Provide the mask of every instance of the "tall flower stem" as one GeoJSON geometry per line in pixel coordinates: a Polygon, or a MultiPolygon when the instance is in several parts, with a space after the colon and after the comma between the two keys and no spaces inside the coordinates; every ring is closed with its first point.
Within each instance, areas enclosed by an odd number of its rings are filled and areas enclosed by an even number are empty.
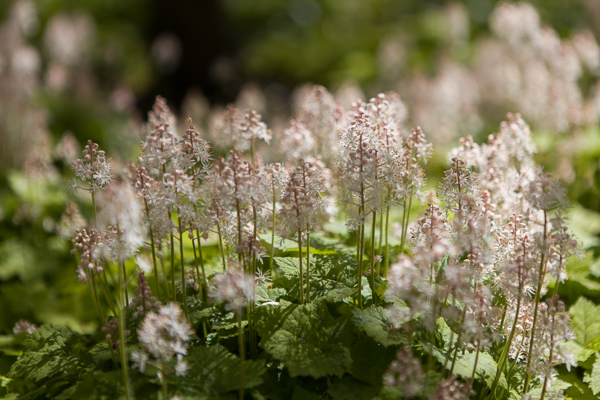
{"type": "Polygon", "coordinates": [[[184,238],[182,227],[181,218],[178,218],[178,226],[180,234],[179,240],[180,254],[181,275],[182,283],[182,288],[183,304],[185,319],[189,322],[188,310],[186,281],[185,270],[184,254],[183,247],[183,236],[184,238]]]}
{"type": "Polygon", "coordinates": [[[406,200],[407,202],[406,195],[403,200],[403,212],[401,224],[401,243],[400,254],[403,255],[404,253],[404,243],[405,245],[404,228],[405,222],[407,219],[407,207],[406,200]]]}
{"type": "Polygon", "coordinates": [[[244,366],[245,358],[245,350],[244,335],[242,325],[242,319],[241,310],[237,312],[238,322],[238,343],[241,362],[240,381],[239,400],[243,400],[244,396],[245,374],[245,364],[244,366]]]}
{"type": "MultiPolygon", "coordinates": [[[[491,392],[492,396],[493,396],[497,387],[508,358],[508,353],[513,339],[515,334],[515,329],[519,319],[519,315],[521,302],[521,295],[519,294],[517,298],[516,313],[510,333],[498,363],[498,367],[496,375],[492,385],[491,392]]],[[[521,293],[523,285],[520,281],[519,288],[519,293],[521,293]]]]}
{"type": "Polygon", "coordinates": [[[533,349],[536,330],[536,326],[538,314],[538,311],[542,288],[546,270],[546,257],[547,235],[547,211],[544,210],[543,240],[542,243],[542,252],[540,260],[538,279],[538,284],[534,301],[535,304],[534,309],[534,317],[531,332],[530,344],[528,354],[525,375],[525,379],[523,387],[523,394],[527,393],[529,389],[530,375],[529,371],[533,349]]]}
{"type": "Polygon", "coordinates": [[[363,223],[360,229],[360,241],[359,250],[360,248],[358,263],[358,278],[359,298],[358,296],[359,308],[361,309],[363,308],[362,295],[362,284],[363,268],[364,248],[365,228],[364,221],[363,217],[363,223]]]}
{"type": "MultiPolygon", "coordinates": [[[[160,298],[160,284],[158,270],[157,265],[155,245],[154,236],[154,232],[152,226],[150,226],[149,229],[151,246],[151,250],[153,262],[154,271],[156,282],[156,290],[157,298],[160,298]]],[[[149,206],[146,198],[144,196],[144,202],[146,215],[148,219],[150,219],[149,206]]]]}
{"type": "Polygon", "coordinates": [[[202,277],[201,277],[203,289],[203,301],[207,301],[208,288],[208,284],[207,277],[205,271],[202,249],[200,238],[200,234],[197,230],[196,233],[197,242],[198,250],[198,258],[200,265],[202,277]]]}
{"type": "Polygon", "coordinates": [[[373,300],[375,303],[375,284],[374,280],[375,274],[375,241],[376,221],[377,223],[376,216],[377,212],[373,211],[372,221],[371,240],[371,250],[372,252],[371,257],[370,274],[371,288],[373,292],[373,300]]]}
{"type": "Polygon", "coordinates": [[[307,287],[306,304],[310,303],[310,232],[307,231],[306,246],[307,255],[306,256],[306,273],[307,287]]]}
{"type": "Polygon", "coordinates": [[[105,298],[110,308],[114,316],[118,315],[116,309],[116,308],[112,300],[112,298],[108,284],[105,269],[103,272],[103,280],[101,275],[100,277],[99,275],[100,288],[101,288],[105,298]]]}
{"type": "Polygon", "coordinates": [[[478,341],[476,352],[476,355],[474,364],[472,372],[471,379],[472,381],[475,377],[476,371],[479,359],[480,352],[481,348],[481,344],[479,340],[478,341]]]}
{"type": "Polygon", "coordinates": [[[365,226],[365,193],[363,169],[364,163],[364,150],[363,146],[362,133],[361,133],[359,141],[360,167],[360,175],[361,179],[360,184],[360,204],[359,213],[361,221],[360,226],[361,226],[360,243],[359,247],[360,251],[359,254],[358,267],[359,307],[361,309],[363,308],[362,299],[362,284],[363,266],[364,248],[365,226]]]}
{"type": "Polygon", "coordinates": [[[299,257],[299,275],[300,283],[299,281],[300,289],[300,300],[301,304],[304,304],[304,289],[303,284],[304,286],[303,279],[303,266],[302,259],[303,261],[302,250],[302,232],[299,228],[298,231],[298,238],[297,243],[298,241],[299,257]]]}
{"type": "Polygon", "coordinates": [[[223,240],[221,229],[219,221],[220,217],[218,209],[218,207],[215,203],[216,215],[216,222],[218,238],[218,242],[222,260],[223,270],[223,271],[227,271],[227,266],[226,259],[224,251],[223,240]]]}
{"type": "MultiPolygon", "coordinates": [[[[160,260],[161,268],[163,277],[164,277],[165,282],[164,282],[166,290],[166,297],[169,298],[171,297],[170,289],[169,287],[166,269],[164,259],[161,255],[160,260]]],[[[163,254],[163,249],[162,242],[163,241],[159,242],[159,252],[163,254]]]]}
{"type": "MultiPolygon", "coordinates": [[[[201,275],[199,267],[198,256],[197,254],[195,241],[193,235],[191,238],[192,248],[194,256],[194,268],[192,271],[193,276],[195,281],[198,285],[200,285],[201,279],[201,275]]],[[[201,289],[200,291],[201,297],[204,297],[203,292],[203,285],[201,285],[201,289]]]]}
{"type": "Polygon", "coordinates": [[[92,298],[100,318],[102,326],[103,325],[104,326],[106,322],[100,306],[97,294],[97,290],[95,282],[94,276],[95,275],[91,274],[91,281],[88,281],[88,287],[90,290],[92,298]]]}
{"type": "Polygon", "coordinates": [[[273,271],[274,246],[275,236],[276,213],[276,188],[273,180],[272,187],[273,192],[272,211],[272,216],[271,247],[270,251],[269,270],[272,277],[273,271]]]}
{"type": "MultiPolygon", "coordinates": [[[[248,305],[249,340],[251,357],[255,357],[257,352],[257,334],[255,328],[255,323],[254,302],[249,300],[248,305]]],[[[250,273],[252,277],[253,283],[251,287],[251,298],[255,299],[255,279],[257,271],[258,256],[254,250],[251,250],[250,273]]],[[[257,207],[252,199],[253,219],[253,242],[255,246],[258,241],[258,231],[257,233],[258,222],[257,207]]]]}
{"type": "MultiPolygon", "coordinates": [[[[120,358],[123,383],[125,390],[125,396],[127,400],[130,398],[129,393],[130,388],[129,387],[128,364],[127,356],[126,351],[125,332],[126,328],[126,309],[128,302],[126,298],[121,297],[120,299],[121,307],[119,308],[118,321],[119,349],[120,347],[120,358]]],[[[119,287],[121,287],[122,282],[119,274],[119,287]]]]}
{"type": "Polygon", "coordinates": [[[125,297],[125,304],[128,305],[129,304],[128,293],[128,285],[126,267],[124,260],[120,262],[123,274],[123,282],[121,288],[123,290],[125,297]]]}
{"type": "Polygon", "coordinates": [[[403,254],[404,252],[405,244],[408,231],[408,227],[409,223],[412,204],[412,197],[408,196],[408,206],[406,203],[407,200],[405,196],[404,201],[404,206],[402,222],[401,246],[401,250],[400,253],[403,254]]]}
{"type": "Polygon", "coordinates": [[[385,252],[384,256],[385,260],[385,267],[384,271],[383,276],[387,276],[389,269],[389,245],[388,241],[389,225],[389,220],[390,208],[389,204],[386,208],[385,227],[385,252]]]}
{"type": "Polygon", "coordinates": [[[170,249],[171,271],[170,270],[171,277],[171,290],[172,296],[174,301],[176,301],[176,297],[175,278],[175,261],[174,236],[172,232],[170,235],[170,249]]]}

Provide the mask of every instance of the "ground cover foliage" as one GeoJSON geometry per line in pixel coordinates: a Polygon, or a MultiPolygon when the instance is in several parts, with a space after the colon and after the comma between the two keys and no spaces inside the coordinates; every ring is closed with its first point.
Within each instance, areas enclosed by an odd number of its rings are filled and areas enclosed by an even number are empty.
{"type": "MultiPolygon", "coordinates": [[[[332,1],[310,2],[274,2],[259,13],[233,1],[227,4],[249,23],[271,7],[278,9],[274,33],[316,28],[320,54],[348,53],[348,62],[314,78],[322,66],[301,69],[301,78],[338,82],[349,76],[365,84],[377,74],[374,68],[358,69],[377,57],[380,76],[369,92],[398,88],[367,99],[356,85],[343,85],[334,95],[325,88],[308,84],[295,91],[290,118],[258,86],[248,85],[231,106],[209,110],[199,96],[189,96],[178,119],[160,96],[141,129],[129,118],[135,89],[147,86],[151,62],[137,47],[135,36],[99,35],[92,21],[107,18],[110,5],[91,3],[92,14],[52,14],[53,2],[40,2],[41,30],[33,2],[17,1],[0,30],[1,65],[0,154],[0,293],[0,399],[208,398],[305,399],[596,398],[600,392],[600,271],[598,259],[600,150],[598,126],[598,47],[592,32],[548,27],[534,8],[524,3],[498,4],[487,20],[479,17],[472,30],[479,32],[489,23],[490,37],[469,35],[469,14],[476,3],[455,3],[425,12],[418,3],[397,7],[411,9],[410,39],[400,31],[382,32],[389,21],[363,31],[365,38],[386,35],[374,53],[375,40],[355,44],[345,36],[318,35],[344,30],[320,27],[341,14],[332,1]],[[119,58],[100,57],[116,44],[133,50],[122,76],[101,87],[91,77],[105,64],[115,68],[119,58]],[[409,72],[439,55],[431,46],[451,49],[437,68],[416,78],[409,72]],[[76,114],[76,136],[91,136],[83,152],[63,124],[76,114]],[[104,151],[99,127],[126,133],[104,151]],[[121,160],[139,130],[142,143],[128,163],[121,160]],[[76,37],[69,52],[63,51],[59,37],[76,37]],[[47,129],[60,130],[58,144],[53,147],[47,129]],[[519,109],[523,114],[507,114],[497,127],[497,114],[519,109]],[[43,41],[46,50],[38,54],[32,45],[43,41]],[[569,183],[567,193],[555,177],[569,183]]],[[[276,34],[254,42],[242,61],[246,68],[296,68],[305,52],[282,52],[276,34]]],[[[386,1],[344,7],[348,19],[392,9],[386,1]]],[[[580,2],[594,20],[593,2],[580,2]]],[[[546,14],[561,6],[548,2],[546,14]]]]}

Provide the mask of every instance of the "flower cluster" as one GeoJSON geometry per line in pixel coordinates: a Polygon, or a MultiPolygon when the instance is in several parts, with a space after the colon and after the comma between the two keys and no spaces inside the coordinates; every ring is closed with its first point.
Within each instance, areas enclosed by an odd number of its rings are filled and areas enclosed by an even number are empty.
{"type": "Polygon", "coordinates": [[[163,306],[156,312],[149,312],[145,317],[141,325],[138,330],[138,338],[143,348],[132,353],[132,359],[134,363],[140,371],[144,372],[148,363],[159,368],[158,376],[163,381],[166,377],[164,376],[166,364],[176,358],[175,370],[177,375],[184,375],[189,368],[187,362],[183,359],[187,353],[187,349],[190,338],[193,332],[188,322],[182,320],[182,311],[179,305],[175,303],[170,303],[163,306]]]}
{"type": "MultiPolygon", "coordinates": [[[[80,180],[89,184],[87,190],[93,193],[100,191],[110,183],[114,177],[114,171],[111,159],[107,159],[103,150],[98,150],[98,145],[89,140],[83,151],[84,158],[73,161],[72,168],[75,175],[80,180]]],[[[83,188],[76,183],[75,181],[75,188],[83,188]]]]}

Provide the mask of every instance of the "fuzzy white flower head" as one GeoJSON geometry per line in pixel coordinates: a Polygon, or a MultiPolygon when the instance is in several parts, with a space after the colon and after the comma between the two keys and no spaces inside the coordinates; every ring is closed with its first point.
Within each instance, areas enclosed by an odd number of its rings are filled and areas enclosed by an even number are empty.
{"type": "Polygon", "coordinates": [[[215,288],[209,295],[217,302],[227,302],[228,306],[239,314],[246,303],[254,301],[254,277],[246,274],[240,269],[230,267],[226,272],[216,275],[214,279],[215,288]]]}
{"type": "Polygon", "coordinates": [[[178,376],[184,374],[188,367],[183,358],[187,353],[188,344],[193,331],[187,321],[181,319],[182,310],[178,304],[174,303],[170,303],[161,307],[157,313],[153,312],[149,312],[144,319],[138,331],[138,338],[143,347],[143,351],[137,351],[132,354],[132,359],[140,371],[144,371],[146,364],[155,364],[159,367],[176,358],[176,363],[175,370],[178,376]]]}

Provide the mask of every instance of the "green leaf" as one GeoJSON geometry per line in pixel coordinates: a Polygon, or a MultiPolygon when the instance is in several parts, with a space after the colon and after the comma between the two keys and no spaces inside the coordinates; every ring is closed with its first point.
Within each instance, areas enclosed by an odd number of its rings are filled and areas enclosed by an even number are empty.
{"type": "Polygon", "coordinates": [[[352,345],[351,350],[352,364],[350,372],[352,376],[365,383],[372,385],[380,390],[383,383],[382,378],[383,374],[387,371],[391,362],[396,356],[396,352],[392,351],[381,344],[366,336],[363,340],[357,342],[352,345]],[[364,367],[368,364],[368,368],[364,367]]]}
{"type": "Polygon", "coordinates": [[[569,398],[580,400],[596,400],[599,398],[594,395],[592,391],[577,375],[576,371],[572,370],[569,374],[560,374],[560,380],[568,383],[572,385],[565,391],[565,395],[569,398]]]}
{"type": "Polygon", "coordinates": [[[25,350],[11,369],[8,376],[12,378],[28,378],[37,381],[57,375],[72,375],[90,366],[85,358],[89,355],[82,347],[78,346],[79,338],[74,332],[67,328],[48,325],[43,325],[25,339],[23,343],[25,350]]]}
{"type": "Polygon", "coordinates": [[[373,338],[376,342],[380,343],[387,347],[391,345],[399,345],[407,342],[405,341],[400,331],[392,328],[385,312],[384,308],[373,305],[362,310],[356,308],[352,310],[352,323],[360,330],[366,333],[369,337],[373,338]]]}
{"type": "MultiPolygon", "coordinates": [[[[597,351],[583,346],[573,341],[569,341],[564,344],[568,351],[574,355],[576,362],[580,363],[584,362],[597,351]]],[[[588,345],[593,342],[595,341],[591,341],[588,345]]]]}
{"type": "Polygon", "coordinates": [[[586,290],[594,292],[600,291],[600,282],[591,276],[591,271],[590,266],[592,258],[590,257],[586,257],[579,261],[576,257],[571,257],[567,263],[566,268],[568,279],[567,283],[570,284],[577,283],[583,286],[586,290]]]}
{"type": "Polygon", "coordinates": [[[596,352],[600,351],[600,336],[589,341],[584,347],[587,350],[589,350],[595,353],[596,352]]]}
{"type": "Polygon", "coordinates": [[[591,373],[587,373],[584,377],[583,382],[589,383],[589,386],[595,396],[600,392],[600,357],[597,357],[592,369],[591,373]]]}
{"type": "MultiPolygon", "coordinates": [[[[276,250],[283,251],[287,251],[293,249],[298,249],[298,242],[291,240],[282,238],[276,234],[273,246],[276,250]]],[[[271,233],[267,232],[259,235],[260,239],[269,244],[270,247],[271,243],[271,233]]]]}
{"type": "Polygon", "coordinates": [[[598,239],[597,234],[600,230],[600,214],[585,208],[577,202],[570,210],[569,217],[571,221],[570,226],[577,239],[583,242],[583,247],[588,248],[598,244],[598,239]]]}
{"type": "Polygon", "coordinates": [[[200,324],[203,320],[211,318],[215,313],[217,308],[213,307],[208,307],[208,308],[192,310],[189,314],[189,318],[190,322],[194,325],[196,325],[200,324]]]}
{"type": "Polygon", "coordinates": [[[83,376],[80,382],[62,392],[56,399],[57,400],[112,399],[117,399],[124,398],[124,391],[122,374],[120,370],[117,371],[104,372],[102,371],[94,371],[83,376]]]}
{"type": "MultiPolygon", "coordinates": [[[[357,273],[357,264],[354,258],[346,254],[325,252],[327,254],[315,254],[311,256],[310,280],[311,290],[311,299],[315,299],[319,297],[326,296],[333,300],[338,301],[343,300],[345,295],[351,296],[354,292],[346,289],[352,289],[356,287],[357,273]],[[336,290],[331,296],[328,296],[330,292],[336,290]]],[[[276,279],[274,284],[287,289],[290,298],[298,301],[300,297],[299,278],[299,262],[298,258],[292,257],[277,257],[273,259],[281,271],[282,276],[276,279]]],[[[366,278],[362,278],[365,283],[363,290],[363,296],[370,297],[370,289],[368,286],[366,278]]],[[[303,274],[306,274],[306,265],[304,264],[303,274]]]]}
{"type": "Polygon", "coordinates": [[[600,337],[600,306],[596,306],[593,302],[584,297],[580,297],[576,303],[570,308],[569,313],[571,317],[571,326],[575,332],[576,336],[576,341],[580,344],[584,346],[594,339],[600,337]]]}
{"type": "Polygon", "coordinates": [[[187,380],[192,380],[199,383],[205,395],[221,395],[225,393],[238,390],[242,387],[245,389],[253,388],[263,383],[262,375],[267,371],[263,360],[245,360],[243,363],[240,358],[230,352],[224,347],[218,344],[210,347],[197,346],[191,348],[186,359],[191,367],[187,374],[187,380]],[[243,367],[243,381],[241,376],[243,367]]]}
{"type": "Polygon", "coordinates": [[[295,305],[282,301],[279,306],[263,307],[256,309],[257,330],[261,338],[260,345],[265,351],[278,360],[284,362],[291,376],[310,376],[318,378],[328,375],[342,376],[349,368],[351,364],[350,353],[346,345],[353,339],[345,317],[336,319],[330,314],[324,301],[320,301],[307,305],[295,305]]]}
{"type": "Polygon", "coordinates": [[[276,302],[282,297],[286,295],[286,291],[281,288],[276,288],[266,289],[261,286],[257,286],[255,290],[255,300],[256,304],[261,305],[267,302],[276,302]]]}

